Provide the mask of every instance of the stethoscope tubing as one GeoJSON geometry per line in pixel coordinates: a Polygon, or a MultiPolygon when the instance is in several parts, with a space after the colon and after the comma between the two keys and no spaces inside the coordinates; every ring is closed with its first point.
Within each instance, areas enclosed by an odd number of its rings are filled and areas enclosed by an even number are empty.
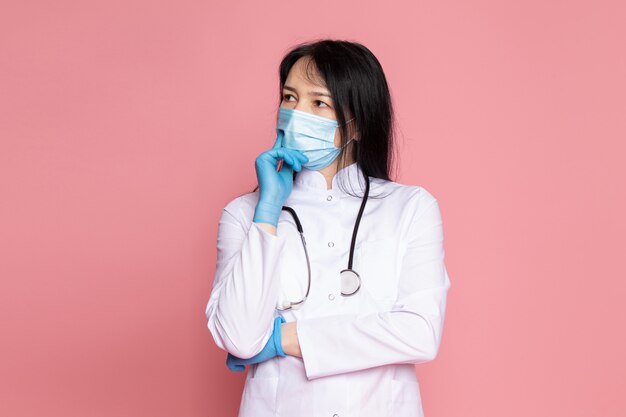
{"type": "Polygon", "coordinates": [[[303,229],[300,221],[294,209],[287,206],[283,206],[282,209],[290,213],[293,218],[300,236],[302,243],[302,245],[306,259],[307,266],[308,280],[307,289],[304,298],[297,302],[289,302],[290,306],[284,310],[292,308],[295,306],[300,305],[304,303],[308,297],[310,291],[311,285],[311,270],[310,261],[309,257],[305,238],[303,233],[303,229]]]}
{"type": "MultiPolygon", "coordinates": [[[[306,300],[308,298],[311,286],[311,271],[310,260],[305,239],[302,225],[298,216],[294,209],[288,206],[283,206],[282,209],[290,213],[295,223],[301,238],[302,244],[306,259],[307,265],[308,280],[307,289],[305,295],[300,301],[295,302],[285,301],[282,308],[277,309],[282,311],[300,307],[306,300]]],[[[365,175],[366,185],[364,194],[354,227],[351,241],[348,265],[347,269],[340,272],[343,273],[347,271],[354,273],[359,281],[359,284],[354,292],[345,294],[342,290],[342,296],[349,296],[354,294],[360,289],[360,278],[358,273],[352,269],[357,236],[363,213],[369,196],[370,186],[369,176],[365,175]]]]}

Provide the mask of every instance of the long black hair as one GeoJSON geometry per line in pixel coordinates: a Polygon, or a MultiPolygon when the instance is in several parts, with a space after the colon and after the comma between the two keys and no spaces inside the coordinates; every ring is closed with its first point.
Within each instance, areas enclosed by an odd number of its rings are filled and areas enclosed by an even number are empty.
{"type": "MultiPolygon", "coordinates": [[[[282,91],[290,70],[299,59],[307,58],[306,73],[310,80],[316,82],[323,82],[330,93],[335,104],[335,112],[341,135],[341,146],[345,145],[350,138],[346,117],[349,113],[355,118],[352,122],[358,134],[353,151],[352,159],[356,162],[365,175],[391,181],[391,170],[395,163],[394,128],[394,117],[390,91],[381,64],[371,51],[360,43],[340,40],[323,39],[296,45],[284,55],[279,67],[280,86],[279,91],[279,108],[283,98],[282,91]],[[312,76],[316,72],[319,77],[312,76]]],[[[349,147],[344,147],[338,157],[340,167],[344,167],[348,156],[345,151],[349,147]]]]}

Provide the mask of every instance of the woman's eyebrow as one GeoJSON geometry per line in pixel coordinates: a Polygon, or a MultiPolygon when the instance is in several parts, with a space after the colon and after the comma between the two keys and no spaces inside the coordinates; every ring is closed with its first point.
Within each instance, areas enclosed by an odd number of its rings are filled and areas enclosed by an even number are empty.
{"type": "MultiPolygon", "coordinates": [[[[318,91],[309,91],[308,94],[312,96],[323,96],[331,98],[333,97],[329,94],[324,92],[318,91]]],[[[290,86],[285,85],[284,87],[283,85],[283,89],[289,90],[297,93],[297,90],[294,88],[290,86]]]]}

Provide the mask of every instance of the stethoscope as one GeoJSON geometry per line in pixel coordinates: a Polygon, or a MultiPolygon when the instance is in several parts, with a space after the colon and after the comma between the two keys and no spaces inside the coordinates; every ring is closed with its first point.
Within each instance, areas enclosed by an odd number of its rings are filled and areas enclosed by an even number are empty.
{"type": "MultiPolygon", "coordinates": [[[[348,264],[347,268],[340,272],[341,296],[351,296],[357,293],[361,286],[361,277],[356,271],[352,269],[355,246],[359,226],[369,194],[370,184],[369,176],[365,175],[366,183],[365,191],[353,230],[348,264]]],[[[306,258],[308,274],[308,283],[306,292],[304,296],[301,300],[296,302],[290,301],[284,301],[282,307],[277,309],[281,311],[300,308],[307,298],[311,287],[311,270],[310,261],[308,253],[301,223],[294,209],[284,205],[281,209],[290,213],[294,220],[302,241],[302,245],[306,258]]]]}

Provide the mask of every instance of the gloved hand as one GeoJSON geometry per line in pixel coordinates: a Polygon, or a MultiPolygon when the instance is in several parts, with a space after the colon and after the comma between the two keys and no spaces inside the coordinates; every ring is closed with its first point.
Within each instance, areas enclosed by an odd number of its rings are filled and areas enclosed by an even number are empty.
{"type": "Polygon", "coordinates": [[[302,164],[308,162],[308,158],[301,152],[297,150],[287,149],[282,147],[283,132],[279,131],[276,141],[272,149],[264,152],[258,156],[255,163],[258,182],[260,190],[260,194],[253,218],[253,222],[260,223],[268,223],[277,226],[278,220],[284,203],[292,191],[293,183],[293,171],[299,172],[302,168],[302,164]],[[284,160],[281,170],[277,172],[276,169],[280,159],[284,160]]]}
{"type": "Polygon", "coordinates": [[[242,359],[228,353],[226,364],[231,371],[243,372],[246,364],[251,364],[263,362],[276,356],[286,356],[282,348],[281,324],[285,322],[285,318],[279,316],[274,319],[274,326],[272,335],[261,352],[249,359],[242,359]]]}

